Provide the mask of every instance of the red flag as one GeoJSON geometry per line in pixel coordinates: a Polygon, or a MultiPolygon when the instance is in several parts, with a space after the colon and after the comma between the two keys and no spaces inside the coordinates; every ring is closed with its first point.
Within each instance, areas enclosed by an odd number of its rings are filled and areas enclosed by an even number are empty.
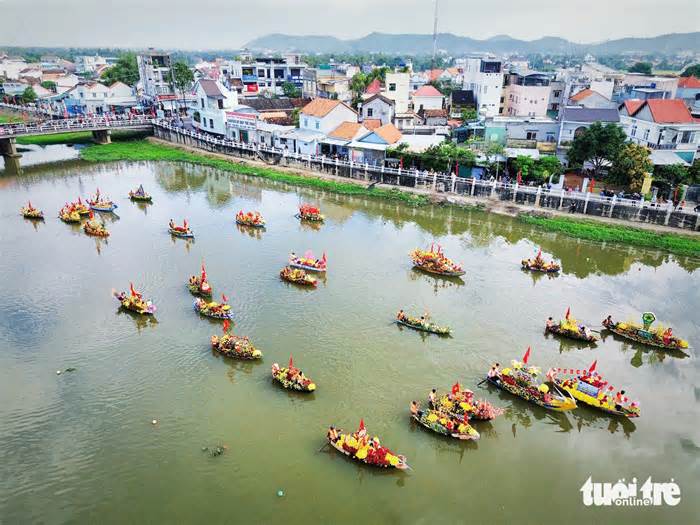
{"type": "Polygon", "coordinates": [[[403,157],[401,157],[400,160],[399,165],[399,169],[402,169],[403,167],[403,157]]]}
{"type": "Polygon", "coordinates": [[[431,253],[434,252],[434,243],[431,243],[431,247],[430,251],[431,253]]]}
{"type": "Polygon", "coordinates": [[[226,319],[223,324],[223,331],[224,333],[228,332],[228,331],[230,327],[230,321],[227,319],[226,319]]]}
{"type": "Polygon", "coordinates": [[[186,231],[187,229],[187,221],[185,218],[183,221],[183,227],[186,231]]]}
{"type": "Polygon", "coordinates": [[[28,201],[28,205],[29,209],[32,209],[32,206],[31,201],[28,201]]]}
{"type": "Polygon", "coordinates": [[[133,286],[133,283],[130,282],[130,292],[132,296],[136,296],[137,294],[133,286]]]}
{"type": "Polygon", "coordinates": [[[79,195],[78,202],[80,204],[82,204],[80,196],[79,195]]]}
{"type": "Polygon", "coordinates": [[[228,301],[228,299],[226,295],[222,293],[222,299],[224,303],[227,303],[228,301]]]}
{"type": "Polygon", "coordinates": [[[292,369],[293,367],[293,358],[291,354],[290,357],[288,365],[289,369],[292,369]]]}
{"type": "Polygon", "coordinates": [[[542,252],[541,253],[541,248],[539,248],[538,251],[536,258],[541,258],[542,252]]]}
{"type": "Polygon", "coordinates": [[[589,192],[592,193],[593,193],[596,182],[595,178],[592,178],[590,182],[589,188],[589,192]]]}
{"type": "Polygon", "coordinates": [[[568,307],[565,315],[565,319],[567,319],[567,321],[570,317],[570,307],[568,307]]]}
{"type": "Polygon", "coordinates": [[[322,260],[325,264],[327,261],[327,257],[325,252],[324,253],[323,251],[322,260]]]}
{"type": "Polygon", "coordinates": [[[364,421],[362,418],[359,425],[359,427],[358,431],[360,431],[365,430],[365,426],[364,421]]]}
{"type": "Polygon", "coordinates": [[[89,218],[92,219],[94,219],[94,214],[92,210],[90,210],[89,214],[89,218]]]}
{"type": "Polygon", "coordinates": [[[206,280],[206,272],[205,268],[204,263],[202,263],[201,270],[201,281],[203,284],[206,280]]]}
{"type": "Polygon", "coordinates": [[[517,174],[517,182],[518,184],[522,184],[522,170],[519,170],[517,174]]]}
{"type": "Polygon", "coordinates": [[[531,351],[531,347],[529,346],[526,352],[523,357],[523,363],[527,364],[531,351]]]}
{"type": "Polygon", "coordinates": [[[589,368],[589,373],[595,371],[597,363],[597,360],[595,360],[589,368]]]}
{"type": "Polygon", "coordinates": [[[457,381],[452,387],[451,391],[453,395],[455,395],[460,392],[460,385],[457,381]]]}

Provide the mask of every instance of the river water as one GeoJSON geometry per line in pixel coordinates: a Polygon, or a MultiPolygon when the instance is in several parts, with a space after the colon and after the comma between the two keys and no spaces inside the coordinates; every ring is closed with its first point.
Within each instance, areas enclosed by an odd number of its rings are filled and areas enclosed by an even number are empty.
{"type": "Polygon", "coordinates": [[[561,317],[569,305],[575,317],[597,326],[606,315],[629,320],[648,309],[696,346],[700,345],[700,261],[656,251],[586,242],[538,230],[505,217],[438,207],[414,209],[399,204],[333,195],[194,166],[150,163],[85,164],[74,161],[28,168],[22,175],[0,177],[0,436],[0,523],[130,522],[343,523],[590,523],[594,521],[621,523],[693,522],[699,513],[700,453],[698,363],[694,356],[670,355],[607,337],[594,349],[543,336],[544,319],[561,317]],[[597,360],[600,373],[640,402],[643,416],[632,423],[584,408],[557,415],[484,386],[476,388],[491,362],[520,358],[529,345],[533,365],[583,368],[597,360]],[[475,423],[483,438],[474,444],[448,440],[408,421],[408,402],[426,397],[430,388],[448,389],[456,380],[508,411],[492,423],[475,423]],[[265,356],[262,362],[237,362],[213,354],[208,340],[221,326],[195,315],[185,282],[204,260],[215,292],[226,292],[233,306],[236,334],[248,335],[265,356]],[[646,480],[678,482],[683,496],[678,507],[584,507],[579,489],[591,475],[594,481],[646,480]],[[321,447],[328,424],[355,429],[361,417],[386,446],[407,456],[413,470],[402,473],[371,469],[321,447]],[[118,202],[117,216],[105,218],[112,237],[99,241],[55,218],[64,202],[92,194],[97,187],[118,202]],[[328,253],[329,273],[316,290],[303,290],[281,282],[277,276],[290,251],[328,253]],[[412,271],[408,251],[435,241],[468,271],[463,280],[443,280],[412,271]],[[311,396],[289,393],[270,381],[270,364],[287,362],[289,355],[319,386],[311,396]],[[428,310],[436,321],[453,327],[454,338],[442,339],[399,328],[390,321],[400,306],[416,315],[428,310]],[[118,311],[111,289],[126,289],[131,281],[159,306],[153,322],[118,311]],[[534,255],[538,246],[562,263],[564,274],[553,279],[520,271],[519,259],[534,255]],[[269,224],[265,232],[240,231],[233,216],[240,209],[260,209],[269,224]],[[300,224],[293,216],[300,202],[319,203],[328,220],[318,228],[300,224]],[[194,243],[172,238],[166,232],[167,220],[187,217],[197,237],[194,243]],[[46,212],[46,222],[33,224],[18,216],[18,208],[29,199],[46,212]],[[125,194],[141,182],[154,197],[153,205],[131,204],[125,194]],[[202,448],[226,444],[225,454],[212,458],[202,448]]]}

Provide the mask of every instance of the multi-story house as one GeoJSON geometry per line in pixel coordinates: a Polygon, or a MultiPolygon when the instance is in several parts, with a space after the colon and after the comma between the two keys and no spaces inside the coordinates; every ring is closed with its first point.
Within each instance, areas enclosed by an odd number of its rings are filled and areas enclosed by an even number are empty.
{"type": "Polygon", "coordinates": [[[315,98],[301,110],[299,124],[300,129],[320,132],[326,134],[335,129],[343,122],[357,122],[358,113],[346,104],[338,100],[315,98]]]}
{"type": "Polygon", "coordinates": [[[223,136],[227,134],[227,117],[226,112],[232,110],[238,106],[238,96],[236,91],[232,91],[225,87],[221,82],[211,79],[202,78],[197,81],[193,89],[196,100],[196,106],[191,108],[191,112],[193,120],[193,126],[199,130],[223,136]]]}
{"type": "Polygon", "coordinates": [[[419,113],[424,110],[434,110],[443,109],[444,101],[444,97],[442,93],[432,85],[426,85],[411,94],[412,109],[417,113],[419,113]]]}
{"type": "Polygon", "coordinates": [[[93,73],[101,66],[107,65],[107,61],[105,58],[98,55],[84,55],[80,56],[75,57],[76,72],[82,74],[89,73],[93,73]]]}
{"type": "Polygon", "coordinates": [[[551,90],[549,76],[541,73],[530,72],[528,73],[511,73],[507,75],[504,93],[504,114],[510,116],[546,117],[549,106],[551,90]]]}
{"type": "Polygon", "coordinates": [[[370,120],[379,120],[382,125],[392,123],[395,115],[395,102],[381,94],[375,94],[364,100],[360,107],[361,116],[363,121],[370,120]]]}
{"type": "Polygon", "coordinates": [[[304,83],[303,71],[307,66],[299,61],[297,55],[289,55],[285,58],[271,57],[257,57],[254,62],[242,64],[241,69],[243,88],[242,95],[255,95],[261,92],[268,92],[274,95],[283,95],[283,85],[287,82],[291,83],[301,90],[304,83]]]}
{"type": "Polygon", "coordinates": [[[574,105],[589,108],[615,108],[618,106],[609,99],[592,89],[587,88],[576,93],[569,98],[568,105],[574,105]]]}
{"type": "Polygon", "coordinates": [[[603,124],[607,124],[612,123],[617,125],[620,121],[620,117],[616,108],[590,108],[579,106],[565,106],[560,112],[558,125],[559,129],[558,136],[558,147],[567,148],[573,139],[594,123],[599,122],[603,124]]]}
{"type": "Polygon", "coordinates": [[[96,82],[91,82],[83,84],[79,84],[63,94],[66,111],[71,115],[79,115],[128,112],[130,108],[137,106],[137,99],[133,92],[132,88],[121,82],[116,82],[109,86],[96,82]]]}
{"type": "Polygon", "coordinates": [[[620,107],[620,121],[627,135],[631,141],[645,146],[653,150],[668,150],[673,152],[688,163],[692,163],[696,157],[700,139],[700,123],[693,118],[683,100],[679,99],[651,99],[647,100],[626,100],[620,107]]]}
{"type": "Polygon", "coordinates": [[[502,104],[504,78],[502,62],[496,59],[476,58],[468,58],[464,60],[463,73],[463,87],[473,91],[477,104],[477,111],[484,116],[491,117],[498,115],[502,104]]]}
{"type": "Polygon", "coordinates": [[[349,104],[352,100],[352,93],[350,89],[350,80],[346,77],[336,77],[327,79],[323,78],[317,81],[317,96],[323,98],[327,98],[341,101],[349,104]]]}
{"type": "Polygon", "coordinates": [[[385,78],[384,89],[382,94],[395,102],[395,113],[404,113],[408,111],[409,107],[409,97],[410,77],[409,73],[387,73],[385,78]]]}
{"type": "Polygon", "coordinates": [[[171,70],[172,62],[170,54],[153,50],[149,50],[148,52],[137,55],[137,62],[141,87],[145,98],[154,103],[169,100],[173,100],[176,98],[172,82],[172,77],[171,70]]]}

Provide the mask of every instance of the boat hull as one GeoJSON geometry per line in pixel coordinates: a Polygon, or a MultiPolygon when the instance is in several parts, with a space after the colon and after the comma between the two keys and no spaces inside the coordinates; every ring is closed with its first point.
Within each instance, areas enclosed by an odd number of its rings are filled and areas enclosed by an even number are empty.
{"type": "Polygon", "coordinates": [[[418,331],[429,333],[441,336],[449,336],[452,332],[448,330],[446,331],[437,331],[424,326],[416,325],[397,319],[395,320],[396,324],[408,327],[418,331]]]}
{"type": "Polygon", "coordinates": [[[230,320],[232,317],[230,310],[228,310],[222,313],[211,313],[204,310],[199,307],[196,301],[193,304],[194,310],[201,315],[209,318],[225,320],[230,320]]]}
{"type": "Polygon", "coordinates": [[[141,196],[130,193],[129,197],[132,201],[141,202],[152,202],[152,196],[149,195],[141,196]]]}
{"type": "Polygon", "coordinates": [[[430,424],[425,418],[414,414],[410,414],[412,419],[425,428],[437,434],[460,440],[470,440],[474,441],[480,439],[479,433],[470,426],[468,427],[474,432],[468,433],[451,432],[444,427],[439,427],[443,430],[439,430],[432,426],[430,424]]]}
{"type": "Polygon", "coordinates": [[[520,390],[501,380],[496,380],[492,378],[486,377],[487,382],[524,400],[546,409],[559,412],[565,412],[576,408],[576,400],[563,398],[559,399],[555,398],[556,403],[546,403],[542,400],[532,397],[525,397],[520,390]]]}
{"type": "Polygon", "coordinates": [[[591,338],[587,338],[583,335],[579,334],[575,334],[569,331],[563,330],[555,325],[550,327],[545,326],[545,332],[553,334],[553,335],[579,341],[584,342],[595,345],[598,339],[597,337],[591,335],[591,338]]]}
{"type": "Polygon", "coordinates": [[[336,442],[328,441],[329,445],[336,450],[347,457],[353,460],[375,468],[392,468],[398,470],[406,470],[410,467],[406,464],[404,456],[398,455],[397,456],[400,460],[399,464],[395,466],[389,464],[385,465],[381,465],[372,463],[369,463],[365,460],[359,458],[342,448],[343,447],[336,442]]]}
{"type": "Polygon", "coordinates": [[[263,229],[266,227],[265,223],[249,223],[237,220],[236,219],[236,224],[247,227],[263,229]]]}
{"type": "Polygon", "coordinates": [[[466,271],[456,271],[450,272],[440,271],[428,268],[418,264],[414,264],[414,268],[424,272],[429,273],[433,275],[448,277],[460,277],[465,275],[466,271]]]}
{"type": "Polygon", "coordinates": [[[557,386],[561,388],[573,396],[574,398],[587,406],[606,413],[612,415],[624,417],[633,418],[639,417],[639,414],[634,412],[620,411],[612,407],[601,404],[598,399],[574,388],[564,386],[560,380],[557,381],[557,386]]]}
{"type": "Polygon", "coordinates": [[[652,340],[648,340],[642,337],[633,335],[616,328],[617,327],[606,326],[606,329],[619,336],[625,339],[644,345],[669,351],[679,351],[683,352],[689,349],[689,347],[683,347],[676,345],[665,345],[652,340]]]}
{"type": "Polygon", "coordinates": [[[306,271],[309,271],[319,273],[324,273],[326,272],[326,268],[317,268],[312,266],[308,266],[300,263],[296,263],[290,262],[289,265],[290,266],[294,268],[302,269],[306,271]]]}
{"type": "Polygon", "coordinates": [[[182,232],[169,228],[169,232],[172,236],[182,238],[194,238],[194,234],[191,232],[182,232]]]}

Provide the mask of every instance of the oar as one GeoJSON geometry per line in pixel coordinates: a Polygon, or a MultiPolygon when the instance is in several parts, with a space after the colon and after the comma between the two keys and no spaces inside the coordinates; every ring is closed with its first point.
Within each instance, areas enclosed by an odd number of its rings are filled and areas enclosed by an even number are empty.
{"type": "Polygon", "coordinates": [[[320,452],[329,445],[329,442],[327,442],[320,448],[319,448],[317,452],[320,452]]]}

